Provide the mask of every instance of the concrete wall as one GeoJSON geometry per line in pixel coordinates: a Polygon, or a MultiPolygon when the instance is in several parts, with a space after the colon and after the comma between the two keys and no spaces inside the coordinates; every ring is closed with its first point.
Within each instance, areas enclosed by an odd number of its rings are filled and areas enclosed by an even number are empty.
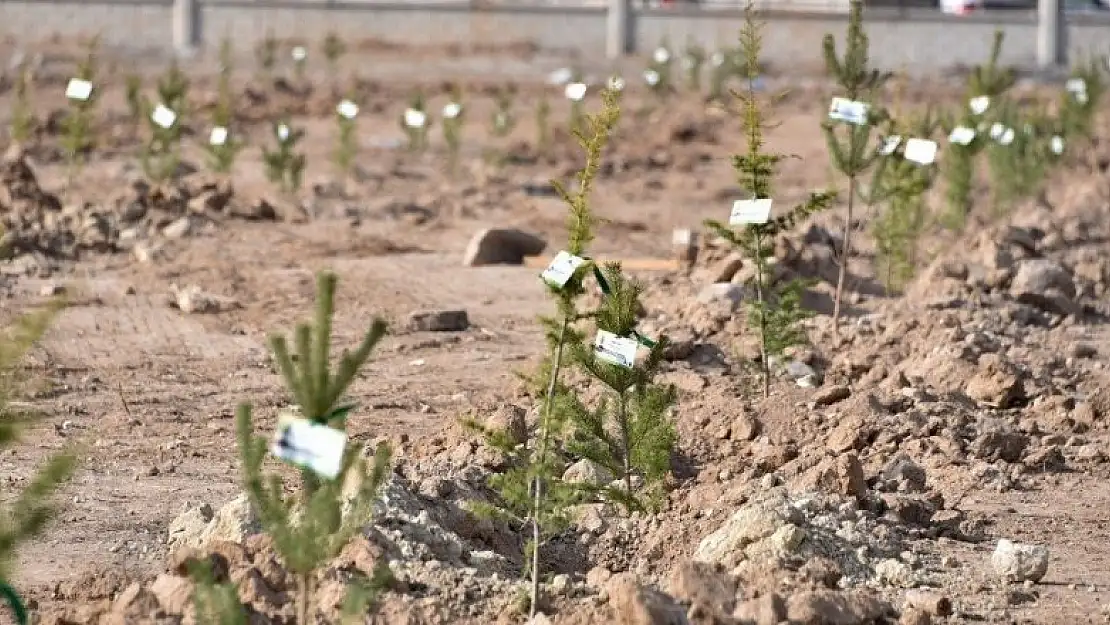
{"type": "MultiPolygon", "coordinates": [[[[595,7],[516,6],[479,8],[462,3],[396,3],[313,0],[198,0],[194,38],[202,47],[214,49],[225,34],[231,35],[239,48],[251,47],[270,30],[277,36],[316,39],[331,28],[347,39],[369,38],[395,42],[486,44],[534,43],[545,50],[575,52],[602,59],[606,48],[606,9],[595,7]]],[[[1007,13],[953,18],[931,11],[903,12],[875,8],[867,12],[873,59],[884,67],[928,70],[978,62],[988,55],[992,31],[1000,26],[1007,34],[1003,61],[1020,66],[1032,65],[1036,57],[1036,23],[1033,14],[1007,13]]],[[[38,40],[55,33],[68,36],[100,32],[106,44],[142,47],[173,45],[173,0],[0,0],[0,36],[38,40]]],[[[734,43],[743,18],[737,10],[642,9],[633,11],[632,39],[639,52],[649,50],[665,37],[680,44],[690,35],[709,47],[734,43]]],[[[844,33],[844,15],[774,12],[765,14],[765,60],[777,67],[812,67],[820,63],[819,39],[827,32],[844,33]]],[[[1081,16],[1069,25],[1069,51],[1073,56],[1085,51],[1110,52],[1110,16],[1081,16]]]]}

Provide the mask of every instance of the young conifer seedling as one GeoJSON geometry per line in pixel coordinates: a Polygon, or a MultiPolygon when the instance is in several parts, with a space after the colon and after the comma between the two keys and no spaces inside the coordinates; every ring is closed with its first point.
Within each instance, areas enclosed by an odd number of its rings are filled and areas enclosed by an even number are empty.
{"type": "Polygon", "coordinates": [[[520,526],[531,534],[524,549],[531,583],[529,613],[534,616],[539,607],[541,570],[540,549],[545,541],[568,525],[570,507],[581,501],[584,493],[577,485],[562,480],[564,466],[557,444],[566,438],[571,418],[586,411],[572,388],[563,381],[564,370],[577,345],[582,345],[585,336],[576,326],[587,315],[580,310],[579,300],[585,292],[585,282],[601,272],[587,256],[587,248],[594,236],[595,219],[588,200],[600,165],[601,154],[619,117],[616,93],[607,89],[602,91],[603,110],[584,119],[586,130],[576,132],[575,136],[586,153],[586,163],[577,175],[578,187],[572,192],[557,180],[552,182],[568,208],[568,243],[541,275],[558,307],[556,316],[541,318],[548,350],[537,372],[524,378],[541,404],[536,429],[526,435],[527,440],[521,442],[511,432],[488,429],[472,421],[466,422],[468,426],[481,432],[487,443],[508,456],[507,470],[489,477],[489,486],[501,497],[498,507],[476,505],[476,511],[496,516],[520,526]]]}
{"type": "MultiPolygon", "coordinates": [[[[237,410],[237,431],[245,488],[265,532],[270,535],[283,564],[296,581],[296,624],[310,625],[316,621],[315,589],[320,567],[326,566],[371,518],[378,491],[388,474],[391,454],[386,444],[378,447],[370,464],[356,447],[348,444],[346,433],[347,416],[355,406],[340,400],[387,331],[386,322],[375,317],[356,350],[343,352],[336,369],[332,367],[330,348],[337,277],[328,271],[318,275],[315,321],[297,325],[294,336],[296,354],[291,354],[285,336],[271,335],[270,344],[276,364],[297,408],[279,418],[278,438],[270,450],[276,455],[301,467],[301,489],[288,496],[281,476],[262,472],[269,440],[253,433],[251,404],[241,403],[237,410]]],[[[357,595],[347,604],[351,610],[362,610],[363,617],[375,590],[385,582],[388,569],[383,559],[375,579],[357,580],[348,587],[357,595]]]]}
{"type": "Polygon", "coordinates": [[[12,141],[25,146],[30,140],[35,128],[36,119],[31,101],[32,73],[29,67],[21,65],[17,70],[14,88],[14,99],[12,107],[10,134],[12,141]]]}
{"type": "Polygon", "coordinates": [[[491,129],[494,136],[500,138],[506,137],[514,130],[516,123],[514,109],[515,89],[511,84],[497,90],[495,97],[495,109],[491,117],[491,129]]]}
{"type": "Polygon", "coordinates": [[[704,66],[707,59],[707,54],[704,48],[691,38],[687,42],[683,64],[686,74],[687,87],[691,92],[700,93],[702,86],[702,78],[704,66]]]}
{"type": "Polygon", "coordinates": [[[277,54],[279,45],[271,30],[267,30],[265,37],[258,43],[255,49],[255,55],[259,70],[263,79],[268,81],[272,81],[277,60],[277,54]]]}
{"type": "Polygon", "coordinates": [[[98,39],[94,38],[86,45],[86,56],[78,65],[75,77],[67,83],[66,95],[69,105],[69,109],[62,123],[63,135],[61,142],[66,155],[68,187],[81,164],[82,159],[95,145],[93,124],[96,106],[99,99],[99,91],[96,86],[98,65],[97,60],[98,39]]]}
{"type": "Polygon", "coordinates": [[[180,143],[182,135],[182,120],[187,104],[189,81],[175,61],[165,75],[159,81],[157,86],[158,102],[153,104],[144,98],[142,105],[149,128],[149,137],[140,155],[141,166],[148,179],[157,184],[164,183],[176,174],[180,161],[180,143]]]}
{"type": "Polygon", "coordinates": [[[1096,56],[1091,56],[1076,65],[1068,78],[1059,108],[1064,130],[1063,140],[1087,140],[1091,137],[1095,119],[1107,88],[1106,80],[1107,64],[1103,58],[1096,56]]]}
{"type": "Polygon", "coordinates": [[[346,44],[343,41],[335,32],[329,31],[326,35],[321,45],[322,52],[327,63],[329,76],[333,86],[333,90],[338,87],[339,67],[339,63],[342,57],[346,54],[347,50],[346,44]]]}
{"type": "Polygon", "coordinates": [[[989,171],[991,175],[994,216],[998,218],[1008,215],[1016,201],[1033,196],[1040,190],[1048,174],[1051,165],[1059,159],[1063,145],[1057,153],[1054,148],[1053,138],[1060,139],[1064,133],[1063,120],[1052,117],[1043,106],[1020,105],[1007,101],[1002,101],[995,112],[995,121],[988,130],[989,144],[985,149],[989,171]]]}
{"type": "Polygon", "coordinates": [[[643,74],[645,82],[649,88],[656,96],[661,98],[670,94],[674,88],[673,71],[674,55],[668,42],[665,38],[662,43],[653,51],[652,57],[643,74]]]}
{"type": "MultiPolygon", "coordinates": [[[[728,226],[714,220],[707,221],[706,226],[743,254],[755,267],[753,282],[755,297],[748,306],[747,323],[758,333],[760,345],[759,367],[764,396],[770,395],[771,359],[782,354],[788,348],[805,342],[801,321],[813,314],[801,307],[800,302],[806,283],[797,279],[777,286],[772,275],[774,238],[808,217],[831,206],[836,194],[827,191],[811,193],[806,200],[778,217],[771,218],[775,178],[786,155],[764,152],[764,137],[767,121],[757,90],[762,42],[761,24],[756,21],[754,7],[749,2],[745,12],[746,18],[740,36],[743,64],[740,68],[746,82],[746,91],[733,93],[742,103],[744,129],[747,141],[746,153],[733,155],[732,163],[740,184],[753,198],[735,202],[728,226]]],[[[780,95],[771,97],[771,104],[780,99],[780,95]]]]}
{"type": "Polygon", "coordinates": [[[125,81],[125,99],[128,109],[128,116],[133,126],[133,132],[137,135],[143,125],[144,115],[144,103],[142,95],[142,78],[137,74],[133,73],[126,76],[125,81]]]}
{"type": "Polygon", "coordinates": [[[221,43],[219,53],[219,69],[216,105],[212,120],[213,124],[220,127],[230,127],[234,120],[235,96],[232,84],[235,69],[234,50],[230,38],[225,37],[221,43]]]}
{"type": "Polygon", "coordinates": [[[408,149],[413,152],[422,152],[427,146],[427,134],[432,121],[427,113],[424,95],[419,89],[411,96],[408,108],[401,114],[400,124],[408,138],[408,149]]]}
{"type": "Polygon", "coordinates": [[[833,322],[834,333],[839,333],[839,321],[846,278],[852,253],[851,242],[855,204],[860,194],[859,179],[884,156],[872,140],[872,129],[885,121],[885,112],[873,102],[875,97],[892,75],[869,68],[867,36],[863,29],[863,0],[851,0],[848,27],[843,58],[838,58],[835,39],[832,34],[826,34],[823,43],[823,48],[826,70],[842,89],[843,97],[833,99],[828,119],[822,124],[833,166],[847,178],[848,183],[846,212],[843,222],[838,277],[834,301],[833,322]]]}
{"type": "Polygon", "coordinates": [[[975,163],[980,154],[990,141],[988,132],[994,121],[994,112],[1000,104],[999,100],[1015,83],[1016,77],[1012,69],[1000,67],[998,61],[1004,40],[1004,33],[999,29],[994,35],[990,57],[985,65],[975,66],[968,79],[967,102],[947,124],[950,145],[946,151],[945,165],[942,171],[946,185],[945,191],[947,209],[942,221],[946,227],[958,231],[963,229],[971,209],[972,195],[976,173],[975,163]]]}
{"type": "Polygon", "coordinates": [[[304,135],[303,129],[293,129],[287,121],[273,123],[273,133],[277,143],[277,149],[271,151],[263,147],[263,160],[266,170],[266,177],[273,183],[278,184],[282,191],[286,193],[294,193],[301,188],[306,161],[305,155],[294,150],[304,135]]]}
{"type": "Polygon", "coordinates": [[[465,108],[463,104],[462,95],[457,86],[452,86],[448,102],[442,109],[442,127],[443,137],[448,149],[448,169],[454,175],[458,166],[462,137],[462,127],[464,122],[465,108]]]}
{"type": "Polygon", "coordinates": [[[359,106],[351,99],[344,99],[336,106],[337,144],[333,156],[333,161],[345,180],[350,177],[358,153],[357,116],[359,112],[359,106]]]}
{"type": "Polygon", "coordinates": [[[727,85],[729,79],[733,76],[734,70],[732,66],[732,55],[723,50],[718,50],[709,57],[710,73],[709,93],[708,96],[711,101],[716,102],[721,102],[726,95],[727,85]]]}
{"type": "MultiPolygon", "coordinates": [[[[32,477],[21,492],[5,498],[7,502],[0,514],[0,613],[4,612],[6,606],[19,625],[28,625],[30,616],[27,606],[11,583],[13,579],[16,550],[19,545],[39,535],[55,514],[55,507],[47,500],[58,488],[69,480],[76,467],[76,457],[70,450],[54,456],[32,477]]],[[[53,303],[44,309],[24,315],[8,328],[0,330],[0,450],[5,450],[18,441],[19,433],[36,420],[34,415],[12,405],[25,381],[20,370],[22,358],[42,336],[61,307],[61,303],[53,303]]]]}
{"type": "Polygon", "coordinates": [[[289,53],[293,63],[295,81],[299,83],[304,83],[306,75],[307,67],[308,51],[306,47],[302,45],[294,45],[289,53]]]}

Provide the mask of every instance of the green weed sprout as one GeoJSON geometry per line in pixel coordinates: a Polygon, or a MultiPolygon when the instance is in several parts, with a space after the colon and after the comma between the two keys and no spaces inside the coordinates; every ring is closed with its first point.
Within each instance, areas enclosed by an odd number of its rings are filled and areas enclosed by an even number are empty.
{"type": "MultiPolygon", "coordinates": [[[[251,403],[241,403],[237,410],[237,434],[245,489],[265,531],[271,538],[284,565],[296,581],[296,623],[310,625],[315,622],[315,584],[319,570],[335,557],[371,518],[378,491],[388,475],[391,460],[388,445],[379,445],[370,465],[355,446],[345,443],[337,474],[330,478],[302,468],[300,491],[287,496],[283,479],[279,475],[262,473],[269,440],[253,433],[251,403]]],[[[314,323],[300,323],[294,332],[296,355],[291,354],[285,337],[279,334],[270,336],[270,346],[285,385],[297,405],[297,419],[305,426],[346,431],[347,415],[355,407],[340,400],[387,331],[386,322],[375,317],[356,350],[343,352],[336,369],[331,365],[330,348],[337,276],[326,271],[317,278],[316,313],[314,323]]],[[[353,610],[361,609],[363,618],[377,588],[366,579],[351,586],[353,610]]],[[[387,568],[382,560],[378,580],[387,580],[387,568]]]]}
{"type": "Polygon", "coordinates": [[[263,78],[269,80],[273,79],[277,59],[277,55],[279,44],[272,32],[268,29],[265,36],[257,45],[255,49],[255,55],[258,66],[263,78]]]}
{"type": "Polygon", "coordinates": [[[329,31],[323,40],[321,46],[321,50],[328,66],[328,70],[330,78],[334,85],[338,82],[339,66],[340,59],[347,53],[347,47],[343,40],[333,31],[329,31]]]}
{"type": "Polygon", "coordinates": [[[693,92],[700,92],[702,87],[702,75],[707,56],[706,50],[690,37],[687,43],[683,60],[683,64],[686,74],[687,88],[693,92]]]}
{"type": "Polygon", "coordinates": [[[577,485],[562,480],[563,464],[556,444],[566,438],[571,419],[585,410],[575,392],[563,380],[564,367],[577,346],[582,344],[584,337],[577,325],[586,315],[580,311],[579,300],[585,292],[585,282],[594,275],[589,272],[597,267],[586,259],[587,247],[594,237],[595,218],[588,202],[600,164],[601,154],[619,117],[616,94],[608,89],[602,91],[603,108],[599,113],[585,117],[585,130],[576,131],[575,135],[586,154],[586,164],[577,174],[578,187],[572,192],[557,180],[552,183],[568,208],[568,240],[564,251],[571,259],[580,259],[580,264],[568,271],[563,266],[557,277],[549,278],[550,268],[543,273],[549,292],[556,302],[557,315],[541,318],[547,345],[547,353],[535,375],[521,375],[532,390],[533,396],[542,398],[539,421],[535,430],[526,434],[527,440],[521,441],[508,431],[492,430],[471,420],[463,423],[482,434],[488,444],[502,452],[508,459],[508,469],[489,478],[489,486],[499,494],[500,502],[495,506],[475,503],[475,512],[496,517],[531,531],[531,537],[525,548],[527,571],[531,578],[530,613],[534,617],[540,603],[541,545],[568,525],[570,507],[582,501],[585,494],[577,485]]]}
{"type": "MultiPolygon", "coordinates": [[[[748,218],[738,216],[727,225],[715,220],[705,221],[706,227],[725,240],[753,263],[755,270],[753,282],[755,297],[748,306],[747,319],[749,326],[758,333],[760,342],[760,371],[764,396],[770,395],[771,359],[784,353],[787,348],[805,343],[806,338],[800,322],[813,315],[801,306],[801,296],[807,284],[799,279],[777,286],[773,279],[774,238],[808,217],[830,207],[835,198],[833,191],[813,192],[807,199],[779,217],[770,218],[769,206],[767,216],[758,215],[748,218]],[[741,230],[733,230],[732,225],[742,225],[741,230]]],[[[747,87],[743,93],[733,93],[743,104],[743,123],[747,142],[746,153],[733,156],[732,163],[740,185],[757,201],[771,202],[774,192],[774,184],[779,168],[788,156],[764,151],[767,120],[756,88],[762,45],[762,25],[756,21],[754,8],[749,2],[745,11],[745,23],[740,34],[740,47],[744,61],[741,70],[747,87]]],[[[769,95],[771,107],[785,95],[769,95]]]]}
{"type": "Polygon", "coordinates": [[[304,130],[292,128],[287,121],[273,123],[273,135],[277,141],[277,148],[271,151],[263,147],[263,160],[266,170],[266,175],[269,181],[278,185],[284,193],[293,193],[299,190],[303,183],[303,176],[306,163],[305,154],[296,152],[296,147],[304,135],[304,130]]]}
{"type": "Polygon", "coordinates": [[[502,138],[507,137],[515,127],[516,121],[513,111],[514,107],[515,89],[510,85],[498,90],[495,99],[495,109],[491,117],[491,124],[492,134],[497,137],[502,138]]]}
{"type": "Polygon", "coordinates": [[[993,109],[997,108],[999,99],[1014,85],[1016,78],[1012,69],[999,67],[998,61],[1004,41],[1004,32],[996,30],[987,64],[975,66],[969,77],[967,93],[968,101],[958,114],[947,119],[946,129],[949,133],[949,146],[942,171],[945,183],[946,210],[941,223],[950,229],[958,231],[963,229],[971,209],[971,199],[976,173],[975,162],[990,140],[986,133],[994,121],[993,109]]]}
{"type": "Polygon", "coordinates": [[[872,234],[875,242],[879,274],[888,293],[900,291],[914,275],[918,263],[919,241],[928,223],[928,209],[925,195],[935,182],[938,172],[935,156],[935,142],[933,158],[924,163],[922,159],[907,158],[907,148],[914,145],[909,142],[926,142],[932,139],[940,127],[940,120],[931,108],[923,114],[904,120],[896,120],[892,130],[896,134],[887,140],[897,139],[897,144],[891,148],[889,158],[883,159],[875,169],[866,199],[869,205],[881,205],[882,209],[872,224],[872,234]]]}
{"type": "Polygon", "coordinates": [[[31,138],[36,123],[36,119],[31,101],[32,75],[30,68],[25,66],[20,66],[17,70],[14,88],[14,99],[12,107],[10,135],[13,141],[20,144],[26,144],[31,138]]]}
{"type": "Polygon", "coordinates": [[[829,117],[822,124],[833,166],[848,179],[847,204],[842,231],[842,246],[839,256],[839,268],[832,321],[834,333],[839,333],[839,322],[846,277],[852,253],[851,240],[855,205],[860,193],[858,179],[882,158],[880,147],[872,143],[872,129],[887,121],[887,114],[872,101],[892,75],[869,68],[867,36],[863,30],[863,0],[851,0],[848,27],[843,58],[838,58],[835,39],[832,34],[826,34],[823,44],[826,71],[839,85],[844,97],[834,99],[829,117]]]}
{"type": "Polygon", "coordinates": [[[93,119],[99,95],[98,90],[95,86],[98,67],[97,61],[98,39],[94,38],[87,44],[85,57],[78,65],[75,77],[67,85],[66,95],[69,105],[69,110],[62,123],[63,135],[61,142],[67,161],[67,179],[71,182],[85,155],[94,148],[93,119]]]}
{"type": "Polygon", "coordinates": [[[359,106],[351,99],[344,99],[336,106],[336,119],[338,135],[336,148],[333,154],[333,160],[337,168],[344,177],[349,177],[358,153],[357,116],[359,112],[359,106]]]}
{"type": "Polygon", "coordinates": [[[432,123],[430,117],[427,113],[425,99],[423,93],[418,90],[411,96],[408,108],[402,114],[400,118],[400,124],[407,136],[409,150],[413,152],[420,152],[427,148],[427,133],[432,123]]]}
{"type": "Polygon", "coordinates": [[[450,91],[450,100],[442,109],[442,127],[443,137],[448,149],[449,169],[453,174],[456,170],[458,165],[459,155],[461,149],[462,131],[465,113],[461,91],[455,86],[450,91]]]}
{"type": "MultiPolygon", "coordinates": [[[[58,488],[70,479],[76,468],[76,455],[71,450],[52,456],[47,462],[29,481],[25,489],[11,497],[5,497],[8,502],[4,510],[0,510],[0,607],[5,601],[20,625],[29,623],[29,612],[10,583],[14,573],[16,549],[22,543],[39,535],[56,514],[56,508],[47,500],[58,488]]],[[[41,310],[23,315],[12,325],[0,331],[0,448],[5,450],[18,441],[20,433],[37,419],[36,415],[12,406],[13,400],[20,396],[24,380],[20,366],[22,359],[46,331],[62,306],[61,302],[54,302],[41,310]]]]}

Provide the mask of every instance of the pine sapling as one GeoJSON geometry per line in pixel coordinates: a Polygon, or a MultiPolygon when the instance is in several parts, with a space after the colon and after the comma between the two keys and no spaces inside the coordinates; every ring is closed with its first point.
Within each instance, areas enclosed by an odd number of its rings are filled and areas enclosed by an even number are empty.
{"type": "Polygon", "coordinates": [[[577,176],[578,188],[571,192],[557,180],[552,183],[568,207],[568,240],[565,253],[571,264],[555,263],[542,275],[557,306],[557,316],[541,318],[548,350],[537,372],[524,378],[532,389],[533,396],[542,398],[537,427],[521,442],[509,431],[491,430],[471,421],[466,424],[481,432],[487,443],[500,450],[508,457],[507,470],[489,477],[489,486],[501,497],[498,507],[477,505],[475,510],[499,517],[530,531],[531,536],[524,549],[531,583],[529,615],[534,616],[539,607],[541,569],[540,550],[545,541],[568,525],[570,507],[581,501],[584,494],[579,487],[562,479],[564,463],[560,457],[558,443],[565,440],[571,417],[585,410],[576,394],[562,379],[569,358],[585,338],[577,326],[583,316],[578,301],[585,292],[584,284],[596,266],[586,258],[587,247],[594,237],[595,218],[588,202],[600,164],[601,155],[619,116],[616,95],[609,89],[602,93],[603,109],[585,119],[586,130],[576,132],[575,136],[586,153],[586,163],[577,176]]]}
{"type": "Polygon", "coordinates": [[[164,76],[159,80],[157,87],[158,103],[154,104],[142,97],[142,106],[149,131],[148,139],[140,155],[141,166],[148,179],[157,184],[164,183],[176,174],[180,161],[180,144],[183,130],[182,121],[187,105],[189,81],[175,61],[164,76]]]}
{"type": "Polygon", "coordinates": [[[358,152],[359,145],[357,130],[357,116],[359,112],[359,106],[351,99],[345,99],[336,106],[337,143],[333,156],[333,162],[345,180],[350,177],[358,152]]]}
{"type": "Polygon", "coordinates": [[[723,50],[718,50],[711,55],[709,59],[710,69],[709,100],[716,102],[722,102],[726,94],[728,80],[732,77],[734,70],[731,63],[732,55],[723,50]]]}
{"type": "Polygon", "coordinates": [[[967,104],[948,121],[949,144],[942,173],[946,184],[945,193],[947,204],[946,212],[942,221],[947,228],[961,231],[971,210],[972,195],[976,173],[976,160],[989,141],[987,133],[993,122],[994,112],[998,105],[998,101],[1015,83],[1016,77],[1012,69],[1000,67],[998,62],[1004,40],[1004,33],[1000,30],[995,31],[990,55],[986,64],[974,67],[968,79],[967,104]]]}
{"type": "Polygon", "coordinates": [[[271,151],[263,147],[263,160],[268,180],[278,185],[283,192],[289,194],[294,193],[301,188],[306,161],[305,155],[295,151],[298,144],[304,136],[304,130],[292,128],[288,122],[274,122],[273,127],[273,133],[277,143],[277,148],[271,151]]]}
{"type": "Polygon", "coordinates": [[[128,110],[128,116],[133,126],[134,132],[137,133],[143,124],[144,114],[144,103],[142,95],[142,78],[137,74],[133,73],[125,76],[125,99],[128,110]]]}
{"type": "Polygon", "coordinates": [[[993,123],[988,132],[989,142],[985,150],[991,178],[992,200],[995,218],[1001,217],[1009,213],[1015,201],[1032,196],[1040,189],[1048,172],[1049,165],[1055,160],[1051,139],[1062,135],[1063,129],[1061,124],[1047,114],[1043,107],[1022,105],[1020,111],[1014,103],[1006,101],[1000,103],[996,110],[993,123]]]}
{"type": "Polygon", "coordinates": [[[14,100],[12,106],[10,134],[12,140],[19,144],[27,144],[30,140],[35,129],[36,119],[31,101],[32,73],[29,67],[20,66],[17,70],[14,88],[14,100]]]}
{"type": "Polygon", "coordinates": [[[408,108],[403,113],[400,119],[400,124],[408,138],[408,149],[413,152],[422,152],[427,146],[427,134],[432,121],[427,113],[425,99],[423,93],[418,90],[411,96],[408,108]]]}
{"type": "Polygon", "coordinates": [[[463,104],[461,92],[458,88],[453,86],[450,91],[450,100],[442,109],[442,127],[443,137],[448,149],[449,169],[453,174],[457,169],[461,144],[462,129],[465,111],[463,104]]]}
{"type": "Polygon", "coordinates": [[[235,69],[234,60],[234,53],[231,40],[225,37],[221,43],[219,54],[219,70],[217,90],[217,99],[212,121],[215,126],[227,128],[231,126],[234,119],[235,95],[232,84],[235,69]]]}
{"type": "Polygon", "coordinates": [[[269,81],[273,79],[277,58],[277,54],[279,45],[271,30],[267,30],[265,36],[257,45],[255,49],[255,55],[259,70],[263,78],[269,81]]]}
{"type": "Polygon", "coordinates": [[[644,79],[650,90],[657,96],[661,98],[671,93],[674,87],[673,72],[673,53],[668,42],[665,38],[662,43],[655,49],[648,65],[643,74],[644,79]]]}
{"type": "MultiPolygon", "coordinates": [[[[298,325],[294,333],[296,354],[291,354],[285,336],[271,335],[270,347],[285,384],[296,403],[296,410],[279,423],[280,437],[273,450],[293,462],[302,463],[300,491],[287,496],[284,480],[276,474],[264,475],[263,468],[269,441],[253,432],[251,403],[241,403],[237,410],[237,433],[245,488],[265,533],[269,534],[284,566],[296,581],[295,622],[301,625],[316,623],[316,583],[321,569],[332,560],[371,518],[378,491],[389,473],[390,451],[384,443],[377,448],[370,465],[355,446],[348,445],[345,433],[348,413],[356,406],[340,400],[387,331],[386,322],[375,317],[356,350],[343,352],[336,369],[332,367],[330,349],[337,277],[327,271],[318,276],[315,321],[298,325]],[[328,447],[332,456],[310,445],[312,436],[322,440],[327,429],[342,432],[341,448],[328,447]]],[[[376,580],[359,580],[351,584],[348,591],[358,593],[347,605],[364,612],[388,572],[382,560],[376,580]]]]}
{"type": "Polygon", "coordinates": [[[94,148],[95,142],[93,125],[96,106],[99,99],[99,91],[96,84],[98,65],[97,59],[98,39],[94,38],[86,45],[86,55],[78,65],[76,74],[67,87],[68,112],[62,122],[63,136],[61,142],[67,158],[67,179],[71,182],[85,155],[94,148]]]}
{"type": "Polygon", "coordinates": [[[824,37],[823,47],[826,70],[840,87],[844,97],[834,99],[829,118],[822,124],[833,166],[848,180],[847,205],[843,222],[838,277],[834,301],[833,322],[834,333],[839,333],[839,321],[846,278],[852,253],[851,241],[855,205],[861,191],[858,185],[859,178],[883,157],[879,148],[872,141],[872,127],[885,122],[885,113],[872,101],[892,75],[869,68],[868,39],[864,31],[862,0],[851,0],[848,27],[843,58],[838,58],[835,39],[830,33],[824,37]],[[841,124],[834,124],[830,119],[840,120],[841,124]]]}
{"type": "Polygon", "coordinates": [[[707,59],[707,54],[704,48],[691,38],[687,43],[683,60],[683,64],[686,74],[687,87],[691,92],[700,93],[702,86],[702,78],[704,66],[707,59]]]}
{"type": "MultiPolygon", "coordinates": [[[[56,513],[56,508],[47,500],[58,488],[69,480],[76,467],[76,458],[72,451],[65,451],[50,458],[44,467],[31,477],[22,491],[5,498],[8,502],[0,512],[0,611],[5,602],[19,625],[30,623],[28,609],[11,583],[14,571],[16,550],[20,544],[39,535],[56,513]]],[[[20,368],[22,359],[48,328],[62,304],[55,302],[44,309],[21,316],[12,326],[0,331],[0,449],[6,449],[17,441],[21,432],[36,420],[35,416],[11,404],[19,395],[25,381],[20,368]]]]}
{"type": "Polygon", "coordinates": [[[342,39],[333,31],[329,31],[323,40],[321,46],[322,53],[327,63],[329,77],[333,85],[333,89],[337,88],[339,73],[339,62],[346,53],[347,49],[346,45],[342,39]]]}
{"type": "Polygon", "coordinates": [[[290,55],[293,63],[294,75],[295,80],[299,83],[303,83],[305,81],[307,66],[308,51],[306,47],[301,45],[295,45],[291,50],[290,55]]]}
{"type": "Polygon", "coordinates": [[[492,133],[495,137],[502,138],[507,137],[515,127],[516,121],[514,114],[514,110],[515,88],[511,85],[498,89],[495,98],[495,109],[491,117],[491,129],[492,133]]]}
{"type": "MultiPolygon", "coordinates": [[[[806,284],[797,279],[778,286],[773,279],[774,240],[781,233],[788,231],[803,219],[830,207],[836,195],[828,191],[812,193],[808,199],[782,215],[772,219],[768,208],[766,215],[754,215],[750,218],[739,215],[727,226],[715,220],[706,221],[706,226],[740,252],[753,264],[755,271],[752,280],[755,296],[748,306],[747,317],[748,325],[758,333],[760,348],[759,366],[764,396],[770,396],[771,358],[779,356],[788,348],[804,342],[805,336],[800,323],[813,314],[801,307],[801,296],[806,284]],[[733,230],[731,226],[741,224],[743,229],[733,230]]],[[[767,126],[763,105],[757,95],[757,82],[762,45],[762,26],[756,21],[754,7],[749,3],[745,10],[746,19],[740,35],[743,64],[740,69],[746,81],[746,91],[733,95],[741,100],[743,108],[743,123],[747,142],[746,153],[733,155],[732,163],[740,184],[752,197],[752,202],[773,202],[774,183],[785,155],[764,151],[764,136],[767,126]]],[[[741,201],[734,209],[754,206],[741,201]]],[[[781,99],[781,95],[771,97],[771,103],[781,99]]]]}
{"type": "Polygon", "coordinates": [[[867,204],[881,206],[881,210],[872,224],[872,234],[875,242],[879,274],[888,293],[898,292],[913,276],[919,260],[919,242],[928,222],[928,209],[925,195],[934,184],[938,171],[935,159],[915,159],[913,154],[906,155],[909,141],[929,141],[939,129],[940,121],[931,108],[923,114],[907,119],[897,119],[892,127],[898,142],[891,150],[888,158],[882,160],[875,169],[868,193],[867,204]]]}
{"type": "Polygon", "coordinates": [[[1091,137],[1096,115],[1107,88],[1105,75],[1108,68],[1104,58],[1092,55],[1074,67],[1065,85],[1065,89],[1059,109],[1064,128],[1064,140],[1087,140],[1091,137]]]}

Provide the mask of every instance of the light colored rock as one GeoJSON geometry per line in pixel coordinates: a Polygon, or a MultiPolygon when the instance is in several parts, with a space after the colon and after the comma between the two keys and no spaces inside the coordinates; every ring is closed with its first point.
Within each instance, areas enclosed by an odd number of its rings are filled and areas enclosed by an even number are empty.
{"type": "Polygon", "coordinates": [[[416,311],[409,314],[407,325],[411,331],[434,332],[453,332],[466,330],[469,326],[469,318],[466,310],[460,309],[446,309],[442,310],[434,310],[416,311]]]}
{"type": "Polygon", "coordinates": [[[1028,581],[1039,582],[1047,573],[1049,562],[1049,552],[1047,548],[1042,546],[1016,543],[1006,539],[1000,539],[991,557],[991,564],[994,572],[1007,581],[1020,582],[1028,581]]]}
{"type": "Polygon", "coordinates": [[[607,587],[614,618],[613,625],[687,625],[688,621],[685,608],[663,593],[641,586],[630,574],[622,573],[611,580],[607,587]]]}
{"type": "Polygon", "coordinates": [[[159,574],[149,586],[149,590],[157,599],[163,610],[170,614],[183,614],[192,601],[193,584],[186,578],[165,574],[159,574]]]}
{"type": "Polygon", "coordinates": [[[722,526],[701,540],[693,556],[693,561],[730,565],[744,558],[744,550],[754,544],[770,537],[783,526],[791,522],[772,501],[749,502],[734,512],[722,526]]]}
{"type": "Polygon", "coordinates": [[[585,483],[600,486],[611,482],[614,478],[610,471],[594,462],[587,459],[581,459],[568,467],[563,476],[563,480],[573,483],[585,483]]]}
{"type": "Polygon", "coordinates": [[[522,265],[525,257],[541,254],[547,245],[544,240],[534,235],[515,229],[488,228],[476,233],[469,242],[464,253],[463,264],[470,267],[488,265],[503,264],[522,265]]]}
{"type": "Polygon", "coordinates": [[[240,543],[249,536],[261,531],[261,526],[252,508],[247,495],[243,494],[214,512],[211,506],[204,504],[196,508],[189,509],[171,521],[168,532],[167,543],[171,551],[184,547],[203,548],[213,542],[220,541],[240,543]]]}
{"type": "Polygon", "coordinates": [[[872,594],[861,591],[816,590],[796,593],[787,599],[787,620],[793,625],[863,625],[872,623],[888,615],[892,612],[890,607],[872,594]]]}
{"type": "Polygon", "coordinates": [[[874,566],[875,576],[878,581],[894,587],[904,587],[911,586],[914,582],[914,577],[912,568],[908,565],[896,559],[883,559],[874,566]]]}

